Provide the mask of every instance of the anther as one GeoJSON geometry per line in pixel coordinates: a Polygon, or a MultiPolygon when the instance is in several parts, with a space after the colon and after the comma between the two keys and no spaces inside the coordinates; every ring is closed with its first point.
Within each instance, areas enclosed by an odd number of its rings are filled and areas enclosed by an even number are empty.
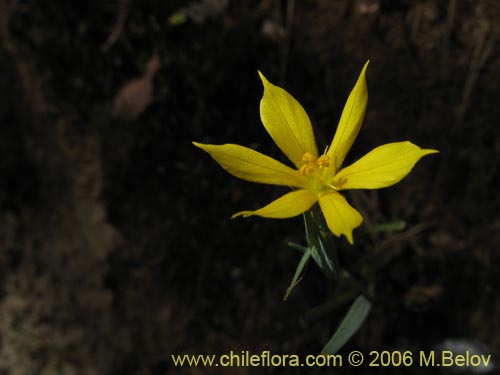
{"type": "Polygon", "coordinates": [[[314,163],[316,158],[311,154],[312,153],[307,152],[303,155],[302,160],[302,161],[306,162],[310,165],[314,163]]]}
{"type": "Polygon", "coordinates": [[[306,163],[299,169],[299,172],[303,175],[308,175],[313,173],[315,168],[316,158],[315,156],[308,152],[307,152],[302,156],[302,161],[306,163]]]}
{"type": "Polygon", "coordinates": [[[330,159],[327,155],[323,154],[318,158],[317,163],[318,164],[320,168],[325,168],[329,166],[330,164],[330,159]]]}
{"type": "Polygon", "coordinates": [[[306,164],[307,165],[303,165],[299,170],[300,174],[306,176],[304,175],[308,175],[314,172],[314,167],[306,164]]]}

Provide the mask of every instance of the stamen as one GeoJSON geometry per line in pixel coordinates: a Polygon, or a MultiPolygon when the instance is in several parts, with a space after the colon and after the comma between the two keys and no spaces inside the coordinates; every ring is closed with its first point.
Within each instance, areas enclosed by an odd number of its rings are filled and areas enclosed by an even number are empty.
{"type": "Polygon", "coordinates": [[[314,167],[306,164],[307,165],[303,165],[299,170],[300,174],[306,176],[304,175],[308,175],[314,172],[314,167]]]}
{"type": "Polygon", "coordinates": [[[308,152],[307,152],[302,156],[302,161],[306,163],[299,170],[299,172],[303,175],[308,175],[313,173],[314,172],[316,159],[315,156],[308,152]]]}
{"type": "Polygon", "coordinates": [[[330,164],[330,159],[325,153],[318,158],[317,163],[318,164],[320,168],[325,168],[329,166],[330,164]]]}
{"type": "Polygon", "coordinates": [[[325,185],[336,191],[338,190],[337,187],[332,184],[329,184],[325,185]]]}
{"type": "Polygon", "coordinates": [[[302,160],[302,161],[306,162],[310,165],[314,163],[316,158],[311,154],[312,153],[307,152],[303,155],[302,160]]]}

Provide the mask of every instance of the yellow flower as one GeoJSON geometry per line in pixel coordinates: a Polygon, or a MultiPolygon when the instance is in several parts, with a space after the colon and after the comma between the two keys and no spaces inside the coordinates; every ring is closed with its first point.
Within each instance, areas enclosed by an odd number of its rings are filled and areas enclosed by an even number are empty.
{"type": "Polygon", "coordinates": [[[340,168],[360,129],[366,108],[368,96],[365,76],[368,63],[367,61],[346,103],[331,144],[323,154],[319,155],[310,119],[300,103],[285,90],[272,84],[259,72],[264,88],[264,93],[260,105],[260,115],[264,126],[275,143],[294,165],[293,168],[254,150],[236,144],[215,145],[193,142],[193,144],[210,154],[227,172],[241,179],[258,183],[288,186],[295,189],[258,210],[237,212],[233,217],[256,215],[269,218],[290,218],[305,212],[318,202],[330,230],[337,236],[343,235],[353,244],[352,232],[363,220],[361,214],[349,204],[340,192],[349,189],[376,189],[390,186],[402,180],[412,169],[419,159],[426,155],[439,152],[431,149],[422,149],[408,141],[385,144],[376,148],[349,166],[340,168]]]}

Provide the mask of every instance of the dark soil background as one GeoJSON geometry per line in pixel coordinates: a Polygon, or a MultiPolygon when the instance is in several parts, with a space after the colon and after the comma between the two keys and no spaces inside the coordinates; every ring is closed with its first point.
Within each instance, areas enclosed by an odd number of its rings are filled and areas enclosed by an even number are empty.
{"type": "MultiPolygon", "coordinates": [[[[231,350],[296,354],[318,353],[339,322],[345,309],[313,321],[304,318],[307,310],[324,301],[332,290],[313,263],[287,302],[282,300],[301,254],[287,247],[287,241],[305,242],[301,219],[273,220],[258,218],[229,220],[235,211],[260,207],[285,190],[241,181],[225,173],[205,154],[191,145],[191,141],[244,144],[279,159],[279,153],[260,123],[258,107],[262,92],[256,69],[293,94],[304,105],[313,122],[320,148],[329,144],[346,98],[366,60],[371,60],[367,76],[370,98],[363,128],[349,158],[353,160],[380,144],[404,139],[441,152],[423,159],[402,183],[380,191],[352,191],[347,197],[366,217],[362,228],[356,230],[354,248],[339,240],[341,261],[350,265],[359,255],[382,249],[387,261],[374,280],[374,306],[367,322],[344,350],[428,350],[449,337],[484,343],[487,352],[500,361],[499,228],[498,180],[500,104],[500,3],[492,0],[297,1],[248,0],[53,2],[0,0],[0,371],[1,375],[54,374],[300,374],[292,368],[174,369],[170,353],[224,354],[231,350]],[[392,220],[404,220],[407,228],[394,234],[372,234],[369,227],[392,220]]],[[[352,374],[357,370],[345,367],[338,369],[308,369],[310,374],[352,374]]],[[[440,373],[416,368],[382,369],[373,373],[440,373]]]]}

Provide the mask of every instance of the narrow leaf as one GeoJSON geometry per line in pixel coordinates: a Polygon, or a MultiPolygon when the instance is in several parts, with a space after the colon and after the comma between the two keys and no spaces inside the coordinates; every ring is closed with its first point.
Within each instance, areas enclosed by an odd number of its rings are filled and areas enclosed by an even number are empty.
{"type": "Polygon", "coordinates": [[[318,266],[329,279],[333,279],[338,276],[339,270],[338,259],[336,254],[336,250],[332,235],[327,227],[319,207],[315,204],[308,212],[304,213],[304,219],[306,231],[306,236],[309,248],[312,248],[312,257],[318,266]]]}
{"type": "Polygon", "coordinates": [[[367,317],[371,307],[371,302],[366,299],[363,295],[360,295],[353,303],[342,321],[332,337],[322,350],[322,354],[336,354],[344,345],[359,329],[367,317]]]}
{"type": "Polygon", "coordinates": [[[381,232],[388,233],[399,232],[403,230],[406,226],[406,222],[401,220],[400,221],[396,221],[383,223],[375,225],[369,229],[374,232],[381,232]]]}
{"type": "Polygon", "coordinates": [[[311,251],[312,250],[308,249],[304,253],[297,267],[293,278],[290,285],[287,289],[286,293],[284,297],[284,301],[286,301],[293,288],[298,284],[300,276],[311,255],[311,251]]]}
{"type": "Polygon", "coordinates": [[[303,254],[309,250],[305,247],[294,242],[288,242],[288,246],[293,249],[298,251],[302,254],[303,254]]]}
{"type": "Polygon", "coordinates": [[[322,237],[318,237],[318,241],[312,250],[312,257],[316,263],[329,279],[334,279],[338,272],[337,268],[328,255],[324,243],[321,238],[322,237]]]}

